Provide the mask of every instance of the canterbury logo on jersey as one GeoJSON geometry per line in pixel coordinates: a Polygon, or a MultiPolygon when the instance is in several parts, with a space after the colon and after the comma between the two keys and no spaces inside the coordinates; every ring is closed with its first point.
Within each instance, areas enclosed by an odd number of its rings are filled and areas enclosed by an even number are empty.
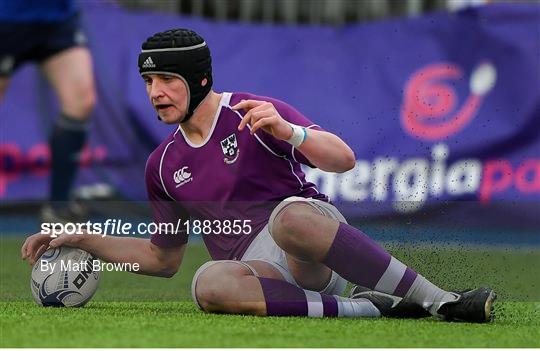
{"type": "Polygon", "coordinates": [[[188,166],[185,166],[174,172],[173,177],[177,187],[181,186],[193,180],[192,174],[189,171],[189,170],[188,166]]]}
{"type": "Polygon", "coordinates": [[[155,68],[156,66],[153,61],[151,57],[148,57],[144,62],[142,66],[142,68],[155,68]]]}

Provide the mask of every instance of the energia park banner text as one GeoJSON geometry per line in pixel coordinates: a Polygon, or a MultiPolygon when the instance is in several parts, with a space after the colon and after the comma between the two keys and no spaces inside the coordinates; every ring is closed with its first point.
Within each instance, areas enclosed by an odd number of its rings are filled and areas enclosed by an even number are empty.
{"type": "MultiPolygon", "coordinates": [[[[357,159],[356,169],[341,175],[306,169],[307,175],[349,215],[389,214],[414,211],[448,201],[463,201],[487,206],[496,203],[508,203],[528,220],[538,223],[538,205],[540,198],[540,6],[523,4],[495,4],[454,13],[436,13],[420,17],[338,27],[282,26],[217,22],[155,13],[133,13],[111,5],[91,3],[84,8],[83,22],[93,55],[99,102],[93,118],[89,145],[81,155],[81,183],[104,182],[112,185],[128,199],[146,199],[143,177],[146,157],[173,128],[159,123],[148,101],[136,64],[141,42],[155,32],[176,27],[192,28],[204,36],[212,51],[216,91],[245,91],[281,99],[291,104],[324,128],[342,137],[355,151],[357,159]]],[[[45,198],[47,188],[49,152],[46,141],[57,108],[52,95],[34,67],[27,66],[15,75],[0,109],[1,133],[1,160],[0,197],[3,201],[45,198]]]]}

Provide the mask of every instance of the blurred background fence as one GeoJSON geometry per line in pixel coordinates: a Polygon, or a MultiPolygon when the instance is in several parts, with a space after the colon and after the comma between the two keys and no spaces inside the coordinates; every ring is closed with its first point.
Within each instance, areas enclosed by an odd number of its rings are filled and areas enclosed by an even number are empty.
{"type": "Polygon", "coordinates": [[[174,12],[210,18],[217,20],[238,20],[248,22],[261,22],[295,24],[299,23],[316,24],[325,23],[338,25],[350,22],[387,17],[393,15],[414,15],[426,11],[445,7],[446,2],[434,0],[430,1],[420,0],[401,1],[375,0],[360,1],[356,0],[246,0],[227,1],[213,0],[208,1],[186,0],[171,0],[158,2],[146,0],[122,0],[120,3],[131,9],[153,9],[166,12],[174,12]]]}
{"type": "MultiPolygon", "coordinates": [[[[501,0],[347,0],[162,0],[158,1],[150,0],[118,0],[118,2],[127,8],[137,10],[149,10],[190,15],[221,21],[229,20],[233,21],[315,25],[319,24],[342,25],[346,23],[380,19],[396,16],[413,16],[436,10],[455,10],[470,6],[476,6],[489,3],[502,2],[501,0]]],[[[531,0],[528,2],[537,2],[537,0],[531,0]]]]}

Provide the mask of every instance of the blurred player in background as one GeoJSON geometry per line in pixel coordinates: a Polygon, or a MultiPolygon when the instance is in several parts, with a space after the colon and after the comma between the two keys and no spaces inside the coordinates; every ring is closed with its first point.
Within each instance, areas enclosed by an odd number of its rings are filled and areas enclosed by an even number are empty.
{"type": "Polygon", "coordinates": [[[70,195],[77,172],[79,155],[86,141],[90,115],[96,102],[91,55],[85,46],[86,40],[79,23],[79,8],[76,0],[0,0],[0,86],[0,104],[8,87],[10,77],[24,62],[36,62],[43,74],[52,86],[59,100],[61,109],[50,136],[51,168],[49,204],[42,209],[41,217],[44,222],[62,222],[80,220],[83,214],[79,206],[70,201],[70,195]]]}
{"type": "MultiPolygon", "coordinates": [[[[216,229],[225,229],[227,220],[249,220],[250,225],[242,235],[229,235],[224,231],[202,236],[213,260],[200,267],[193,278],[192,289],[193,299],[206,312],[251,314],[260,316],[420,317],[432,315],[449,320],[488,322],[492,317],[491,310],[495,295],[491,289],[483,288],[457,293],[443,290],[392,256],[361,231],[347,224],[345,218],[314,185],[305,179],[300,163],[331,172],[346,172],[355,166],[355,154],[339,137],[322,129],[286,103],[278,100],[245,93],[218,93],[212,90],[212,73],[210,52],[203,38],[191,30],[177,29],[154,34],[143,45],[138,64],[149,98],[161,121],[179,126],[149,157],[146,169],[146,183],[156,223],[173,223],[190,217],[211,220],[216,229]],[[357,285],[348,298],[342,297],[347,281],[357,285]],[[268,209],[258,205],[262,202],[275,204],[268,209]]],[[[155,234],[149,239],[87,235],[61,235],[52,241],[49,236],[37,234],[28,238],[22,248],[22,257],[33,263],[46,248],[67,245],[81,248],[106,261],[139,263],[143,274],[171,277],[181,265],[188,239],[187,230],[182,231],[155,234]]],[[[249,72],[238,72],[238,76],[249,77],[249,72]]]]}

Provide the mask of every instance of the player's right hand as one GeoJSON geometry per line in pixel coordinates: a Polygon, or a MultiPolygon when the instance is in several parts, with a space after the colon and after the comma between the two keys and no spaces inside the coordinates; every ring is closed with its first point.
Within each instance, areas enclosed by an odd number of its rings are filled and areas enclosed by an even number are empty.
{"type": "Polygon", "coordinates": [[[262,129],[267,133],[273,136],[279,140],[286,140],[290,139],[293,133],[291,126],[288,123],[279,113],[275,107],[271,102],[256,100],[243,100],[230,108],[234,110],[243,110],[247,112],[243,117],[237,129],[241,132],[248,124],[250,127],[250,132],[253,136],[258,129],[262,129]]]}
{"type": "Polygon", "coordinates": [[[73,235],[61,234],[56,237],[47,234],[37,233],[28,237],[23,244],[21,248],[21,258],[28,261],[30,265],[34,265],[37,260],[48,248],[63,246],[61,245],[76,247],[78,242],[81,240],[83,235],[73,235]]]}
{"type": "Polygon", "coordinates": [[[55,239],[49,235],[45,235],[40,233],[36,233],[28,237],[23,244],[21,248],[21,258],[28,261],[30,265],[33,265],[40,256],[46,251],[49,246],[50,241],[55,239]]]}

